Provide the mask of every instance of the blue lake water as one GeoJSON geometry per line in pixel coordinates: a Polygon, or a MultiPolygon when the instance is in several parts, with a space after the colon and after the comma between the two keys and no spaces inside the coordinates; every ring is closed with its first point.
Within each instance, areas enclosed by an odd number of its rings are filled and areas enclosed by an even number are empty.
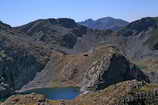
{"type": "Polygon", "coordinates": [[[30,90],[23,92],[23,94],[27,94],[34,93],[46,95],[48,99],[57,100],[69,99],[67,100],[72,99],[73,99],[80,95],[80,88],[68,87],[64,88],[42,88],[30,90]]]}

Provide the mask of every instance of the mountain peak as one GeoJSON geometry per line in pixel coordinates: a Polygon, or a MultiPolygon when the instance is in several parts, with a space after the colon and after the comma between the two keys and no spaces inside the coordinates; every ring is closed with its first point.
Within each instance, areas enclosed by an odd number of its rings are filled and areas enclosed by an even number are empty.
{"type": "Polygon", "coordinates": [[[84,21],[78,23],[85,26],[86,26],[93,29],[107,30],[108,29],[114,30],[118,30],[123,27],[127,25],[128,23],[129,22],[120,19],[116,19],[112,17],[104,17],[96,20],[90,19],[88,19],[84,21]]]}
{"type": "MultiPolygon", "coordinates": [[[[90,18],[86,20],[85,21],[85,22],[93,22],[94,20],[90,18]]],[[[83,22],[84,22],[84,21],[83,21],[83,22]]]]}
{"type": "MultiPolygon", "coordinates": [[[[25,25],[31,25],[29,26],[36,25],[47,25],[45,24],[49,25],[47,24],[52,25],[58,25],[68,28],[72,28],[77,26],[77,24],[73,19],[65,18],[57,18],[59,19],[53,18],[49,18],[47,19],[39,19],[34,21],[27,24],[25,25]]],[[[24,24],[23,26],[25,26],[24,24]]],[[[20,25],[19,27],[21,27],[20,25]]]]}
{"type": "Polygon", "coordinates": [[[103,17],[96,20],[104,20],[107,19],[105,20],[110,19],[108,20],[112,19],[116,19],[112,17],[103,17]]]}

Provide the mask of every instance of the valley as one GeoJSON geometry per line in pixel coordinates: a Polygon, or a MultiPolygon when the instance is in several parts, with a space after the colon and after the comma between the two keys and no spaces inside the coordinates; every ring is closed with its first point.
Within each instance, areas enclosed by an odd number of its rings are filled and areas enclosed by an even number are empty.
{"type": "Polygon", "coordinates": [[[3,105],[73,105],[149,105],[152,101],[153,105],[158,105],[157,97],[158,97],[157,91],[158,89],[158,53],[157,49],[158,39],[157,40],[158,21],[157,17],[146,17],[130,23],[126,22],[126,25],[121,25],[122,27],[116,30],[106,29],[96,29],[84,26],[76,22],[72,19],[66,18],[61,18],[57,19],[53,18],[45,19],[40,19],[18,27],[12,27],[0,21],[0,99],[8,98],[0,104],[3,105]],[[61,95],[69,96],[65,98],[50,98],[43,95],[49,95],[53,97],[53,91],[57,97],[61,91],[61,95]],[[79,91],[74,92],[75,87],[80,87],[79,91]],[[28,94],[16,94],[19,92],[28,92],[28,94]],[[55,93],[53,89],[57,89],[55,93]],[[136,96],[140,97],[137,100],[136,96]]]}

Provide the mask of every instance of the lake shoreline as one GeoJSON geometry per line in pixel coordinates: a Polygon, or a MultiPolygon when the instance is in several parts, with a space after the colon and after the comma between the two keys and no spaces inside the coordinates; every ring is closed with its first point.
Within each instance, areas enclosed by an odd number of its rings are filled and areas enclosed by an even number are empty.
{"type": "Polygon", "coordinates": [[[67,100],[72,99],[76,98],[76,97],[81,95],[82,93],[80,91],[80,87],[66,87],[62,88],[64,87],[58,87],[60,88],[57,87],[55,88],[39,88],[28,90],[21,92],[15,92],[18,94],[29,94],[34,93],[44,95],[47,97],[49,98],[47,99],[56,100],[62,100],[69,99],[67,100]]]}

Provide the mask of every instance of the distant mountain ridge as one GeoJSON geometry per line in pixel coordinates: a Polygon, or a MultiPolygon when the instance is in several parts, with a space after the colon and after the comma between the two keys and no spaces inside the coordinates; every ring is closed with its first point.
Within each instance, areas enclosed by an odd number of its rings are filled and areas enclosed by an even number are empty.
{"type": "Polygon", "coordinates": [[[85,26],[86,26],[93,29],[107,30],[108,29],[115,30],[119,30],[123,27],[124,27],[130,23],[126,21],[121,19],[118,19],[110,17],[103,17],[105,18],[96,19],[98,20],[88,19],[84,21],[78,23],[85,26]]]}
{"type": "MultiPolygon", "coordinates": [[[[37,41],[41,41],[47,44],[47,45],[53,49],[58,49],[62,50],[66,48],[66,50],[76,49],[78,53],[78,51],[84,51],[90,48],[91,48],[92,44],[94,47],[98,42],[103,41],[105,40],[103,39],[109,39],[107,38],[112,36],[111,35],[112,31],[106,30],[108,31],[93,30],[86,27],[77,23],[72,19],[65,18],[53,19],[55,18],[50,18],[48,19],[40,19],[29,23],[18,27],[14,27],[10,30],[23,34],[22,35],[30,37],[32,39],[37,41]],[[83,46],[85,47],[82,47],[83,46]]],[[[73,50],[73,51],[77,52],[74,50],[73,50]]],[[[72,51],[67,51],[70,52],[72,51]]]]}

